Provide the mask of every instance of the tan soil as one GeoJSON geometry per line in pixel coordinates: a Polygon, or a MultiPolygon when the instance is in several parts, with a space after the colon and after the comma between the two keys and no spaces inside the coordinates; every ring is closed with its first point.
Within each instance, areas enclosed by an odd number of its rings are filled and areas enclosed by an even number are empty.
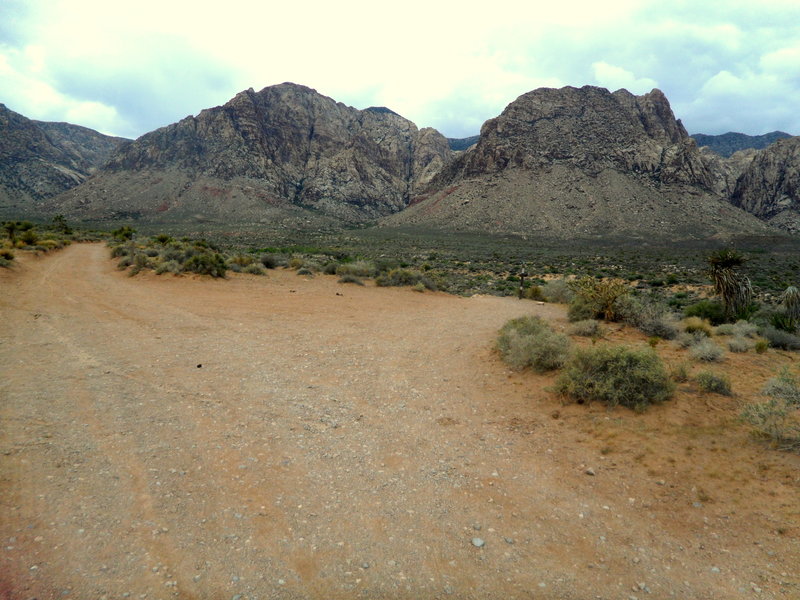
{"type": "MultiPolygon", "coordinates": [[[[797,363],[797,354],[733,355],[714,369],[731,374],[736,398],[707,395],[684,383],[673,400],[642,415],[626,410],[563,403],[546,389],[553,378],[509,371],[492,350],[497,329],[509,318],[535,312],[565,327],[563,307],[495,297],[458,298],[442,294],[337,284],[334,277],[305,278],[281,269],[264,278],[237,275],[225,280],[144,274],[131,278],[115,269],[103,245],[75,245],[52,255],[25,260],[11,272],[0,269],[0,477],[0,598],[329,598],[800,598],[800,456],[771,450],[735,421],[739,403],[752,397],[781,364],[797,363]]],[[[644,344],[639,333],[613,328],[610,340],[644,344]]],[[[684,359],[684,352],[662,343],[660,351],[671,364],[684,359]]]]}

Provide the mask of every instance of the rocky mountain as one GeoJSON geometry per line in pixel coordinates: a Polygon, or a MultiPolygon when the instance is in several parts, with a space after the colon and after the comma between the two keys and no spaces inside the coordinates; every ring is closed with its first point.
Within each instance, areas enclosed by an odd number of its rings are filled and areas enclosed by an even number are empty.
{"type": "Polygon", "coordinates": [[[757,152],[737,181],[731,197],[732,204],[749,212],[777,227],[795,234],[800,234],[800,136],[780,140],[766,148],[757,152]]]}
{"type": "Polygon", "coordinates": [[[361,110],[348,107],[301,85],[286,83],[255,92],[251,89],[239,93],[229,102],[150,133],[120,148],[101,171],[79,188],[60,197],[50,208],[78,218],[101,220],[123,217],[156,221],[216,220],[246,222],[330,218],[347,222],[358,222],[397,212],[450,160],[452,154],[444,137],[433,129],[421,129],[384,106],[361,110]]]}
{"type": "Polygon", "coordinates": [[[723,157],[727,158],[731,157],[734,153],[744,150],[756,150],[763,149],[781,139],[791,137],[790,134],[779,131],[775,131],[762,135],[752,136],[741,133],[731,132],[719,135],[692,134],[692,135],[699,147],[706,147],[723,157]]]}
{"type": "Polygon", "coordinates": [[[702,237],[765,232],[766,227],[753,217],[730,205],[716,193],[720,177],[675,117],[664,94],[659,89],[638,97],[622,89],[613,93],[598,87],[586,86],[582,88],[540,89],[524,94],[506,108],[501,115],[484,123],[478,143],[445,167],[408,209],[383,221],[385,225],[421,225],[468,230],[479,229],[530,236],[618,236],[642,238],[702,237]]]}
{"type": "Polygon", "coordinates": [[[9,214],[30,212],[32,204],[77,186],[106,161],[114,150],[125,140],[104,135],[90,129],[65,123],[51,123],[31,120],[0,104],[0,210],[9,214]]]}

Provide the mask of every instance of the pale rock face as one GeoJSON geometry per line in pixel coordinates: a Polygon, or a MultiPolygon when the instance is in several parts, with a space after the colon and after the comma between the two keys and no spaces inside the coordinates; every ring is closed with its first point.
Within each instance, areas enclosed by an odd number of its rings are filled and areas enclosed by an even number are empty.
{"type": "MultiPolygon", "coordinates": [[[[201,176],[226,181],[242,178],[250,179],[253,188],[279,201],[314,210],[345,220],[359,221],[402,210],[420,185],[428,182],[436,171],[452,157],[446,138],[432,129],[418,130],[413,123],[384,108],[359,110],[346,106],[303,86],[282,83],[255,93],[252,89],[238,94],[224,106],[204,110],[198,115],[145,135],[116,154],[101,177],[113,180],[116,173],[178,170],[188,174],[190,179],[201,176]]],[[[191,202],[190,193],[183,193],[183,202],[191,202]]]]}
{"type": "Polygon", "coordinates": [[[779,141],[764,149],[757,152],[737,182],[731,198],[733,204],[780,228],[795,234],[800,233],[800,137],[791,137],[779,141]]]}

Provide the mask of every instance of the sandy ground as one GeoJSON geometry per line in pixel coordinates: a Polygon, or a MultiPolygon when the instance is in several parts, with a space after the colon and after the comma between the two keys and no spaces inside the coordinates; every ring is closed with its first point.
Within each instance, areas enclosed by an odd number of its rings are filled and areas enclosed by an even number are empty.
{"type": "MultiPolygon", "coordinates": [[[[239,600],[262,598],[528,598],[545,599],[720,598],[800,598],[800,457],[767,448],[735,421],[739,403],[753,396],[780,364],[797,364],[796,354],[732,355],[717,368],[733,376],[735,398],[702,394],[685,383],[672,401],[640,415],[624,409],[566,404],[546,390],[553,378],[509,371],[492,350],[497,329],[509,318],[534,312],[565,326],[563,307],[492,297],[457,298],[443,294],[338,284],[334,277],[305,278],[281,269],[264,277],[237,275],[225,280],[145,274],[132,278],[116,270],[102,245],[75,245],[0,274],[0,598],[183,598],[239,600]]],[[[644,343],[639,333],[613,330],[611,342],[644,343]]],[[[668,362],[682,359],[678,350],[664,345],[660,350],[668,362]]]]}

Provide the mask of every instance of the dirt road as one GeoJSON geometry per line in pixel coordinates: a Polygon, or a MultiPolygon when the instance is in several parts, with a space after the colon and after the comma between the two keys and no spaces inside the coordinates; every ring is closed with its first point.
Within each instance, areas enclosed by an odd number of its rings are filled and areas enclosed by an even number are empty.
{"type": "Polygon", "coordinates": [[[799,460],[753,444],[731,421],[732,401],[722,399],[699,413],[689,392],[645,415],[593,406],[564,405],[544,389],[553,379],[509,371],[492,352],[496,331],[508,318],[536,312],[563,326],[562,308],[496,297],[457,298],[443,294],[337,284],[334,277],[305,278],[287,270],[221,280],[141,274],[133,279],[116,270],[103,245],[75,245],[55,254],[28,260],[0,280],[0,598],[150,599],[385,598],[800,598],[799,460]]]}

